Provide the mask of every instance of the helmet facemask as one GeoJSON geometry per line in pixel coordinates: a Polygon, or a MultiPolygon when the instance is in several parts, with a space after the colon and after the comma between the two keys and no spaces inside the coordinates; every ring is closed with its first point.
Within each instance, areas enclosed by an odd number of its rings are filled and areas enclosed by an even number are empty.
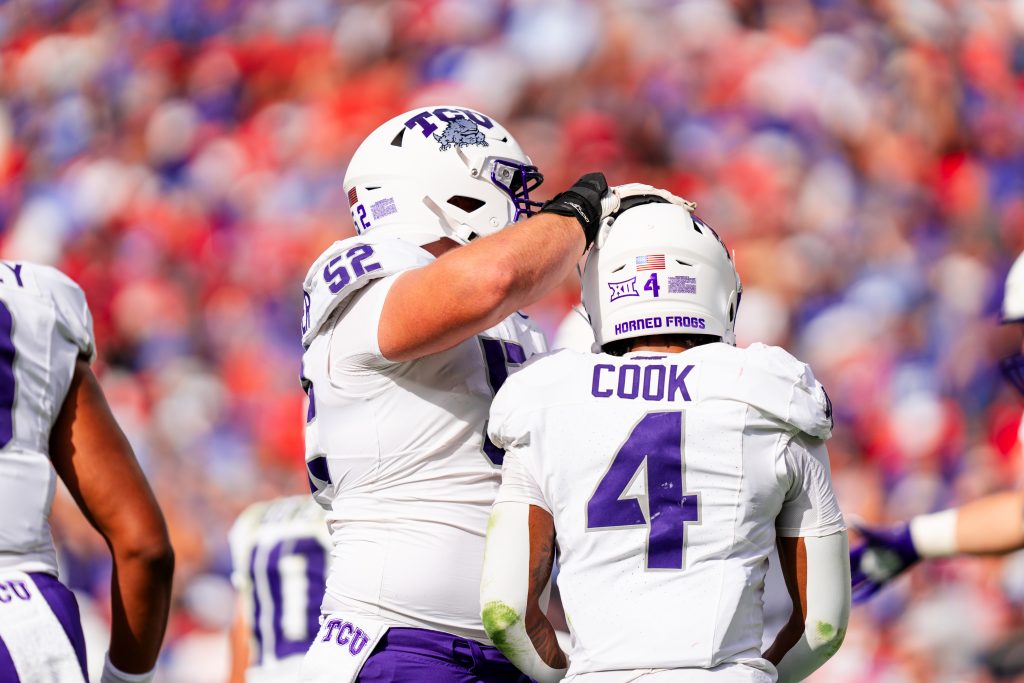
{"type": "Polygon", "coordinates": [[[543,202],[531,200],[529,194],[543,183],[543,176],[535,165],[530,165],[507,159],[495,158],[491,167],[491,181],[508,195],[515,207],[513,222],[517,222],[520,218],[533,216],[534,210],[543,206],[543,202]]]}

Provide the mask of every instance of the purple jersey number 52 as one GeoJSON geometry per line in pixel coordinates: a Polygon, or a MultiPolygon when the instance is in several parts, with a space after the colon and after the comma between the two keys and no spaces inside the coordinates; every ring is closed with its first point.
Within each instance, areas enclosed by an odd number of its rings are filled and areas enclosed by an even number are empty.
{"type": "Polygon", "coordinates": [[[648,527],[647,569],[682,569],[686,522],[700,522],[700,494],[685,494],[683,487],[683,413],[678,411],[649,413],[635,425],[629,436],[615,455],[611,465],[587,503],[587,530],[648,527]],[[637,497],[621,498],[642,467],[646,467],[646,493],[649,509],[646,515],[637,497]]]}

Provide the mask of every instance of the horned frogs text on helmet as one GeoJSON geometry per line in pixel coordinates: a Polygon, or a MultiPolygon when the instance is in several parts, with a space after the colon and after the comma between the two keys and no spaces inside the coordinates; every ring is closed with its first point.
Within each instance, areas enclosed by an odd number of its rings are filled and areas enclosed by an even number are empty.
{"type": "Polygon", "coordinates": [[[655,334],[699,334],[715,336],[730,344],[735,344],[734,327],[741,291],[740,280],[727,250],[715,232],[687,209],[655,197],[636,199],[625,204],[589,255],[584,270],[582,300],[591,320],[597,344],[600,348],[613,341],[655,334]]]}
{"type": "Polygon", "coordinates": [[[524,216],[529,216],[542,202],[531,201],[528,194],[542,183],[542,176],[508,131],[496,121],[472,109],[454,106],[428,106],[406,112],[381,125],[363,141],[350,162],[344,182],[357,232],[387,233],[421,245],[446,236],[462,244],[477,236],[493,233],[524,216]]]}

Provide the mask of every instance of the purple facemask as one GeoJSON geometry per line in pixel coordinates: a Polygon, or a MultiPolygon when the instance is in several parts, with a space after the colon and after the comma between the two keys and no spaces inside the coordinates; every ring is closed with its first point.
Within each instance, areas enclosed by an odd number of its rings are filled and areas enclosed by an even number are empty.
{"type": "Polygon", "coordinates": [[[491,168],[491,181],[509,195],[516,209],[513,222],[517,221],[522,217],[529,217],[538,209],[543,206],[543,202],[530,200],[529,192],[542,185],[543,177],[535,165],[529,165],[506,159],[495,159],[491,168]]]}

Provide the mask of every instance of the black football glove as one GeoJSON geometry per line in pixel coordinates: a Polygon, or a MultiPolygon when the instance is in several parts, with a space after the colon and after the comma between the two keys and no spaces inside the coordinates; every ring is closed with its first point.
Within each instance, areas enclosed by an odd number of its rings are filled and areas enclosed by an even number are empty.
{"type": "Polygon", "coordinates": [[[587,249],[592,244],[597,234],[604,216],[602,201],[610,195],[608,184],[602,172],[585,174],[569,189],[557,195],[542,207],[538,213],[549,213],[577,218],[585,235],[587,249]]]}

